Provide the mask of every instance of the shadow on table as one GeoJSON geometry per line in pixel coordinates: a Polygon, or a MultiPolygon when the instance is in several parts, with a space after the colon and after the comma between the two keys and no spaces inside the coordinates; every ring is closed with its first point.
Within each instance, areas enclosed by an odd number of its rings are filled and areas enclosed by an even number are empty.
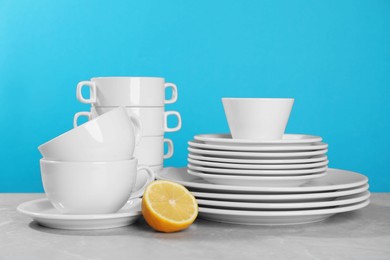
{"type": "Polygon", "coordinates": [[[241,236],[237,235],[231,237],[244,238],[257,238],[273,236],[289,236],[315,238],[340,238],[344,237],[348,238],[352,237],[359,238],[363,238],[387,236],[390,232],[390,228],[387,224],[390,218],[390,207],[375,204],[371,204],[363,209],[351,212],[336,214],[321,222],[298,225],[274,226],[252,226],[225,224],[223,223],[214,224],[214,222],[204,222],[204,224],[213,227],[214,231],[217,227],[226,232],[228,231],[232,233],[239,232],[243,234],[241,236]]]}
{"type": "Polygon", "coordinates": [[[162,238],[169,239],[173,239],[188,238],[192,236],[191,231],[195,228],[191,227],[186,230],[180,232],[172,233],[163,233],[155,231],[150,227],[147,224],[142,217],[131,225],[122,227],[106,229],[90,230],[66,230],[50,228],[41,225],[37,222],[33,221],[29,223],[29,227],[34,230],[50,234],[70,236],[112,236],[141,237],[141,232],[143,237],[162,238]]]}
{"type": "Polygon", "coordinates": [[[198,218],[194,224],[184,231],[169,234],[157,232],[153,230],[147,224],[142,217],[133,224],[129,226],[111,229],[93,230],[64,230],[48,228],[40,225],[34,221],[29,224],[29,227],[37,231],[52,234],[71,236],[123,236],[148,237],[157,239],[178,240],[176,239],[193,240],[212,241],[221,236],[230,236],[230,239],[235,240],[256,238],[261,240],[261,237],[289,236],[317,238],[366,237],[366,238],[373,237],[387,236],[390,232],[387,222],[390,217],[390,207],[373,204],[371,204],[365,208],[354,212],[337,214],[321,222],[301,225],[277,226],[253,226],[229,224],[213,222],[198,218]]]}
{"type": "Polygon", "coordinates": [[[143,225],[142,221],[141,220],[137,220],[136,222],[131,225],[122,227],[106,229],[88,230],[67,230],[51,228],[40,225],[38,222],[34,221],[30,222],[29,225],[30,228],[37,231],[52,234],[54,234],[72,236],[117,236],[124,235],[128,236],[132,229],[133,230],[133,225],[143,225]]]}

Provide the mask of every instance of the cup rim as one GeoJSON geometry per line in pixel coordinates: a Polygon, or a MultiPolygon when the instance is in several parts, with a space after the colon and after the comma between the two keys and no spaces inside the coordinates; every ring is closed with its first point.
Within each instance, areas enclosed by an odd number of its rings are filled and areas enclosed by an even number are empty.
{"type": "MultiPolygon", "coordinates": [[[[146,109],[159,110],[163,109],[165,111],[163,112],[174,111],[178,111],[176,110],[165,110],[165,107],[163,106],[121,106],[125,109],[146,109]]],[[[103,108],[101,109],[108,108],[108,109],[110,108],[114,109],[118,107],[119,106],[99,106],[93,105],[95,106],[91,106],[91,110],[93,108],[103,108]]]]}
{"type": "Polygon", "coordinates": [[[120,106],[116,108],[90,120],[81,125],[80,125],[75,128],[73,128],[59,135],[40,145],[38,147],[39,150],[44,147],[64,137],[65,136],[69,135],[72,133],[77,132],[82,130],[79,130],[87,127],[91,124],[94,124],[97,120],[101,120],[106,117],[110,114],[121,110],[127,115],[127,114],[126,110],[121,106],[120,106]]]}
{"type": "Polygon", "coordinates": [[[163,79],[165,82],[165,78],[164,77],[152,76],[101,76],[97,77],[92,77],[90,80],[105,79],[128,79],[132,78],[137,79],[163,79]]]}
{"type": "Polygon", "coordinates": [[[275,101],[294,101],[294,98],[222,98],[222,101],[226,100],[243,101],[275,101]]]}
{"type": "Polygon", "coordinates": [[[122,160],[108,161],[63,161],[41,158],[40,161],[41,162],[49,164],[69,164],[67,165],[75,164],[73,165],[82,164],[91,164],[95,165],[106,164],[116,164],[127,163],[131,163],[135,162],[136,164],[138,163],[138,159],[137,158],[133,156],[131,159],[122,160]]]}

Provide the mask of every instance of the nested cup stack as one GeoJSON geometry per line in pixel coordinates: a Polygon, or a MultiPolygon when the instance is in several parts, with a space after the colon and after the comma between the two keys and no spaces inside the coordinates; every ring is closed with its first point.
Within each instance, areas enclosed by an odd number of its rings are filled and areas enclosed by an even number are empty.
{"type": "Polygon", "coordinates": [[[144,189],[155,177],[154,173],[150,168],[138,165],[138,161],[133,155],[138,136],[139,128],[135,127],[123,107],[119,107],[80,126],[72,129],[39,146],[38,148],[43,157],[40,161],[41,174],[44,190],[50,202],[61,214],[102,214],[115,213],[125,205],[129,199],[141,197],[144,189]]]}
{"type": "Polygon", "coordinates": [[[138,160],[139,164],[151,167],[155,172],[163,169],[163,160],[172,157],[174,150],[174,146],[172,140],[164,137],[165,132],[174,132],[180,130],[181,126],[181,117],[179,112],[175,111],[165,111],[165,105],[173,103],[177,101],[178,93],[176,85],[172,83],[166,83],[164,78],[156,77],[97,77],[87,81],[82,81],[77,85],[76,96],[79,101],[91,105],[90,111],[79,112],[74,115],[74,126],[77,126],[79,117],[84,116],[90,120],[98,116],[106,113],[119,106],[124,107],[135,126],[141,126],[140,139],[135,148],[134,155],[138,160]],[[177,125],[173,127],[168,127],[168,122],[169,118],[176,118],[177,125]],[[83,97],[83,88],[89,88],[89,97],[83,97]],[[166,89],[171,89],[171,98],[165,98],[166,89]],[[164,153],[164,145],[167,144],[167,153],[164,153]],[[138,120],[141,123],[137,124],[138,120]]]}

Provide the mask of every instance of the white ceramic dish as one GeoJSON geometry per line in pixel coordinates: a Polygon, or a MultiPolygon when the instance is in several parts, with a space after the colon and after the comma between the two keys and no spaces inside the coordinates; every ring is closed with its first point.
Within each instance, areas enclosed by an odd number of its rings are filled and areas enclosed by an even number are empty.
{"type": "Polygon", "coordinates": [[[287,124],[294,101],[292,98],[222,98],[222,101],[229,128],[233,138],[240,139],[277,140],[282,138],[287,124]]]}
{"type": "Polygon", "coordinates": [[[310,151],[326,149],[328,148],[328,144],[320,142],[318,143],[314,143],[311,145],[297,145],[275,146],[246,146],[230,145],[226,145],[206,144],[200,141],[195,140],[187,142],[190,147],[203,149],[208,150],[234,151],[242,151],[263,152],[267,152],[274,151],[272,152],[291,151],[310,151]]]}
{"type": "Polygon", "coordinates": [[[327,156],[325,155],[314,156],[309,158],[299,159],[274,159],[270,158],[266,159],[255,159],[229,158],[218,157],[203,155],[188,153],[188,157],[192,159],[211,162],[227,163],[246,164],[246,165],[253,164],[266,164],[270,165],[275,164],[273,165],[292,164],[300,164],[307,163],[322,162],[327,160],[327,156]]]}
{"type": "MultiPolygon", "coordinates": [[[[141,136],[145,137],[148,136],[162,136],[166,132],[174,132],[180,130],[181,126],[181,117],[179,112],[175,111],[164,111],[164,107],[125,107],[126,110],[129,116],[132,120],[136,119],[141,122],[142,126],[142,131],[141,136]],[[173,127],[168,127],[168,117],[176,117],[177,125],[173,127]]],[[[74,117],[74,126],[76,126],[78,121],[78,117],[85,116],[89,120],[90,120],[108,112],[116,108],[117,107],[100,107],[92,106],[90,112],[85,111],[76,113],[74,117]]]]}
{"type": "Polygon", "coordinates": [[[124,108],[120,107],[111,111],[81,125],[80,126],[60,135],[53,139],[39,146],[38,148],[43,157],[48,160],[65,161],[105,161],[128,160],[133,158],[134,149],[141,135],[134,135],[140,132],[135,130],[134,126],[124,108]]]}
{"type": "Polygon", "coordinates": [[[304,169],[311,169],[321,167],[328,165],[328,160],[313,163],[293,164],[243,164],[227,163],[211,162],[188,158],[188,162],[193,165],[199,166],[216,168],[235,169],[241,169],[264,170],[271,170],[304,169]]]}
{"type": "MultiPolygon", "coordinates": [[[[182,125],[181,116],[179,112],[175,111],[165,111],[163,107],[124,107],[129,115],[133,114],[139,117],[143,127],[142,136],[157,136],[164,135],[165,132],[175,132],[180,130],[182,125]],[[177,125],[173,127],[168,126],[168,117],[176,118],[177,125]]],[[[92,117],[103,114],[113,109],[115,107],[100,107],[92,106],[91,111],[92,117]]]]}
{"type": "Polygon", "coordinates": [[[108,214],[116,212],[124,206],[129,198],[137,198],[142,196],[147,185],[156,178],[153,171],[147,167],[138,165],[137,158],[131,160],[121,161],[97,162],[69,162],[40,160],[40,165],[42,181],[45,192],[49,200],[58,211],[64,214],[108,214]],[[134,189],[137,181],[137,176],[143,176],[143,182],[139,182],[138,189],[134,189]]]}
{"type": "Polygon", "coordinates": [[[321,173],[307,175],[291,176],[248,176],[213,174],[208,174],[188,169],[188,174],[202,178],[208,182],[221,185],[242,186],[267,187],[296,187],[302,185],[310,180],[321,177],[326,175],[326,171],[321,173]]]}
{"type": "Polygon", "coordinates": [[[115,228],[129,225],[133,223],[142,215],[141,210],[141,199],[136,199],[128,201],[125,206],[116,213],[108,214],[82,215],[74,215],[62,214],[54,208],[47,198],[44,198],[23,203],[16,208],[19,212],[32,218],[41,225],[51,228],[73,230],[87,230],[102,229],[115,228]]]}
{"type": "Polygon", "coordinates": [[[270,203],[296,203],[309,202],[328,201],[333,200],[338,197],[352,195],[364,192],[368,190],[369,186],[368,184],[363,184],[365,185],[350,189],[344,189],[335,191],[325,192],[321,192],[294,194],[288,194],[284,193],[276,194],[245,194],[223,193],[204,192],[198,191],[191,191],[192,194],[197,198],[212,200],[227,201],[247,202],[270,203]]]}
{"type": "Polygon", "coordinates": [[[237,210],[231,210],[199,207],[199,217],[205,219],[218,222],[234,224],[253,225],[289,225],[311,223],[322,221],[335,214],[340,213],[354,211],[363,208],[369,204],[369,199],[356,204],[344,206],[340,206],[331,208],[307,210],[275,211],[269,210],[265,211],[249,210],[251,211],[237,210]]]}
{"type": "Polygon", "coordinates": [[[295,158],[309,158],[313,156],[326,154],[328,150],[327,149],[321,150],[312,151],[304,152],[244,152],[230,151],[208,150],[200,149],[196,148],[188,147],[188,150],[192,153],[203,155],[207,155],[214,156],[229,158],[254,158],[258,159],[265,158],[276,158],[280,159],[295,158]]]}
{"type": "Polygon", "coordinates": [[[291,170],[287,169],[277,170],[270,169],[272,170],[245,169],[241,169],[219,168],[215,168],[211,167],[201,166],[194,165],[190,163],[187,168],[205,173],[219,174],[228,175],[237,175],[242,176],[240,175],[255,176],[288,176],[295,175],[293,176],[302,175],[306,175],[324,172],[327,170],[327,166],[310,169],[295,169],[291,170]]]}
{"type": "Polygon", "coordinates": [[[323,208],[328,207],[341,206],[358,203],[368,199],[370,197],[370,193],[366,190],[365,192],[347,196],[339,197],[337,199],[330,201],[304,202],[298,203],[254,203],[231,201],[224,201],[197,199],[198,205],[216,208],[227,209],[247,209],[249,210],[254,209],[258,210],[265,209],[295,209],[318,208],[323,208]]]}
{"type": "Polygon", "coordinates": [[[76,91],[76,97],[80,102],[97,106],[106,106],[151,107],[162,107],[166,104],[170,104],[176,102],[178,95],[176,84],[170,83],[165,83],[165,78],[153,77],[96,77],[88,81],[82,81],[78,83],[76,91]],[[84,97],[82,89],[84,87],[88,87],[90,91],[89,98],[84,97]],[[172,95],[170,99],[166,99],[165,92],[169,87],[172,91],[172,95]]]}
{"type": "Polygon", "coordinates": [[[163,164],[164,159],[167,159],[172,157],[174,153],[174,145],[171,139],[164,138],[164,136],[150,136],[142,138],[139,145],[135,147],[134,157],[138,158],[140,165],[159,165],[163,164]],[[167,152],[168,153],[164,154],[164,146],[165,142],[167,145],[167,152]]]}
{"type": "Polygon", "coordinates": [[[258,146],[265,145],[263,146],[290,145],[295,145],[299,144],[302,145],[304,144],[311,145],[312,143],[321,142],[322,138],[318,136],[298,134],[284,134],[282,139],[278,140],[257,140],[237,139],[233,139],[230,134],[202,134],[194,136],[194,139],[205,142],[207,144],[227,145],[232,146],[232,145],[245,146],[258,146]]]}
{"type": "Polygon", "coordinates": [[[328,169],[326,175],[320,178],[310,181],[299,187],[263,187],[259,186],[257,187],[245,186],[223,185],[210,184],[201,178],[187,174],[187,168],[183,168],[167,167],[155,175],[157,179],[169,180],[177,182],[189,188],[205,191],[214,192],[237,193],[245,194],[252,193],[268,193],[272,194],[279,193],[304,193],[315,192],[334,191],[342,189],[349,189],[361,186],[368,182],[368,178],[361,174],[349,171],[337,169],[328,169]]]}

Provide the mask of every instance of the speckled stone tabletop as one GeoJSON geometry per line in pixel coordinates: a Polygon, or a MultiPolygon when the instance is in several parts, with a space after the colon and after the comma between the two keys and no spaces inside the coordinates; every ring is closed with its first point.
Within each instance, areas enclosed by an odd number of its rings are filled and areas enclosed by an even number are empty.
{"type": "Polygon", "coordinates": [[[272,227],[234,225],[211,222],[199,219],[188,229],[182,232],[167,234],[155,232],[150,228],[141,217],[134,225],[113,229],[89,231],[71,231],[51,229],[40,226],[30,218],[20,214],[16,211],[16,207],[23,202],[43,197],[45,194],[0,194],[0,259],[155,259],[296,259],[390,259],[390,193],[373,193],[369,207],[353,212],[336,215],[320,223],[290,226],[272,227]]]}

